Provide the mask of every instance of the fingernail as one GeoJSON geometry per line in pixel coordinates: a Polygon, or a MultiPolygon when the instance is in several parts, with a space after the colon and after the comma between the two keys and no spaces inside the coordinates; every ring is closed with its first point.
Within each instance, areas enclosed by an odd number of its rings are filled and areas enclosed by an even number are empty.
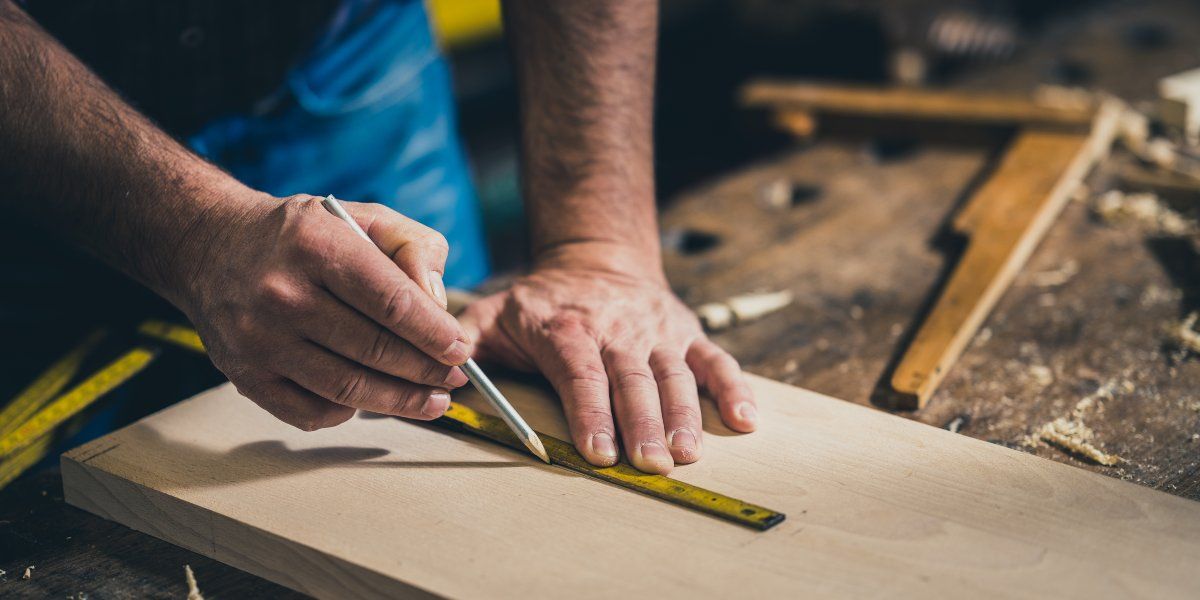
{"type": "Polygon", "coordinates": [[[434,390],[426,400],[423,405],[421,411],[423,415],[432,419],[443,415],[449,406],[450,400],[450,393],[444,390],[434,390]]]}
{"type": "Polygon", "coordinates": [[[755,423],[757,420],[757,412],[754,405],[748,403],[744,403],[738,408],[737,413],[742,420],[751,423],[755,423]]]}
{"type": "Polygon", "coordinates": [[[639,452],[643,462],[647,463],[665,472],[669,471],[674,465],[674,460],[665,447],[659,441],[643,443],[639,448],[639,452]]]}
{"type": "Polygon", "coordinates": [[[453,365],[457,365],[465,363],[470,356],[468,346],[464,341],[460,339],[453,342],[444,352],[442,358],[446,361],[453,365]]]}
{"type": "Polygon", "coordinates": [[[466,384],[469,380],[459,368],[456,367],[451,369],[445,381],[446,385],[452,388],[456,388],[461,387],[466,384]]]}
{"type": "Polygon", "coordinates": [[[432,294],[436,300],[440,303],[443,308],[447,308],[447,298],[444,284],[442,274],[436,271],[429,271],[429,281],[432,294]]]}
{"type": "Polygon", "coordinates": [[[608,459],[616,459],[618,455],[616,446],[612,437],[607,432],[600,432],[593,435],[591,441],[592,451],[596,454],[608,459]]]}
{"type": "Polygon", "coordinates": [[[681,428],[676,430],[671,434],[670,443],[672,447],[679,450],[684,456],[689,458],[693,456],[697,449],[697,441],[695,435],[688,429],[681,428]]]}

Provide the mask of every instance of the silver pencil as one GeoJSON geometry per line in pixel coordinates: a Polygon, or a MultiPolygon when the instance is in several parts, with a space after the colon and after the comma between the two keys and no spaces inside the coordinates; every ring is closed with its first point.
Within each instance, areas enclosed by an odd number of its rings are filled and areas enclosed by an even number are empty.
{"type": "MultiPolygon", "coordinates": [[[[471,357],[461,368],[472,384],[500,415],[502,419],[532,453],[548,464],[551,462],[541,440],[493,383],[479,367],[471,357]]],[[[360,237],[373,242],[366,233],[331,194],[322,200],[322,205],[331,213],[348,224],[360,237]]]]}

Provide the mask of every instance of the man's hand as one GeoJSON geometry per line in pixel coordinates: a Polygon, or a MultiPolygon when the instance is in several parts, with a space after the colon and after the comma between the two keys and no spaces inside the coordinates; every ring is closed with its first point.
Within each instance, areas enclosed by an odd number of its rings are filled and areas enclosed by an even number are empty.
{"type": "Polygon", "coordinates": [[[439,233],[382,206],[345,202],[346,208],[379,247],[355,235],[349,226],[325,211],[316,198],[301,196],[282,200],[261,196],[244,203],[249,209],[206,221],[184,244],[185,263],[196,265],[196,273],[171,296],[197,327],[213,361],[243,394],[278,418],[304,431],[341,424],[359,410],[426,420],[441,416],[451,400],[447,391],[468,381],[457,367],[468,359],[473,347],[463,329],[445,309],[445,293],[441,280],[447,253],[446,241],[439,233]]]}
{"type": "Polygon", "coordinates": [[[695,316],[676,298],[660,276],[646,270],[633,256],[619,261],[611,248],[574,248],[571,253],[605,257],[602,265],[596,259],[576,260],[561,258],[541,261],[535,272],[518,280],[509,290],[472,303],[460,318],[469,333],[478,343],[480,357],[528,370],[541,370],[561,396],[576,449],[591,463],[605,467],[617,462],[617,430],[629,461],[643,471],[667,474],[675,463],[691,463],[701,458],[702,430],[697,384],[714,396],[725,424],[741,433],[755,430],[756,406],[736,360],[705,337],[695,316]]]}

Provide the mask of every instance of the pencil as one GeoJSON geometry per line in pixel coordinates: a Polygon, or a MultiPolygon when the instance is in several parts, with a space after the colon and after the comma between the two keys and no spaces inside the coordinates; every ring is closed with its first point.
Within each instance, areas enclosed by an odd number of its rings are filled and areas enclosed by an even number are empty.
{"type": "MultiPolygon", "coordinates": [[[[465,364],[461,367],[464,373],[478,391],[499,414],[502,419],[532,453],[548,464],[551,462],[541,440],[494,384],[479,367],[472,358],[468,358],[465,364]]],[[[322,205],[331,213],[346,223],[362,238],[374,243],[366,233],[331,194],[322,200],[322,205]]]]}

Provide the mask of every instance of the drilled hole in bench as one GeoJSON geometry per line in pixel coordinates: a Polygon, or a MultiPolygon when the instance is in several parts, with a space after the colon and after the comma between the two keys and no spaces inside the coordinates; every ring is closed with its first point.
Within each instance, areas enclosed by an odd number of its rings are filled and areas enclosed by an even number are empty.
{"type": "Polygon", "coordinates": [[[719,236],[713,233],[692,229],[675,229],[664,234],[663,245],[667,248],[685,255],[699,254],[710,250],[720,244],[721,240],[719,236]]]}
{"type": "Polygon", "coordinates": [[[881,164],[899,161],[914,155],[920,147],[920,143],[916,139],[904,138],[880,138],[871,141],[867,147],[868,156],[874,161],[881,164]]]}

